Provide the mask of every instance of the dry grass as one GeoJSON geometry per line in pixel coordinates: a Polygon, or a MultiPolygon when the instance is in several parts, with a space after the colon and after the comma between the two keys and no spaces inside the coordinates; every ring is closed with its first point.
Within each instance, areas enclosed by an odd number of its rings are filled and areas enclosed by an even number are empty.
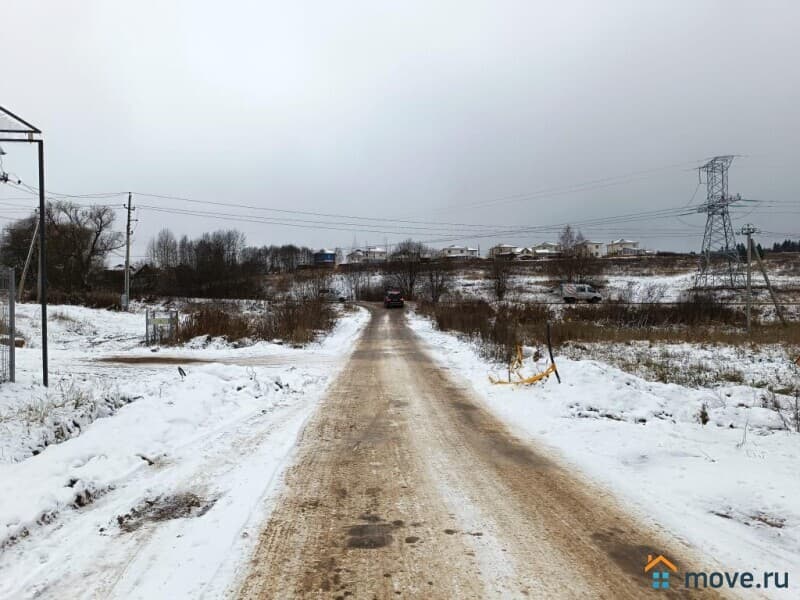
{"type": "Polygon", "coordinates": [[[733,345],[783,344],[788,347],[800,347],[800,322],[790,322],[787,327],[772,323],[755,325],[749,337],[742,327],[743,315],[730,307],[705,297],[698,297],[676,304],[628,305],[613,303],[564,307],[559,319],[549,305],[513,303],[494,305],[482,300],[469,300],[434,305],[420,304],[418,310],[432,318],[440,330],[459,332],[480,341],[483,355],[502,360],[508,359],[517,344],[540,345],[545,341],[546,322],[553,322],[552,339],[555,347],[568,342],[603,343],[624,343],[640,341],[655,341],[671,343],[715,343],[733,345]]]}
{"type": "Polygon", "coordinates": [[[263,313],[253,316],[243,314],[233,305],[220,306],[208,305],[200,305],[180,324],[176,342],[182,343],[199,336],[221,337],[230,342],[247,339],[254,340],[272,340],[276,339],[293,344],[305,344],[314,340],[319,333],[331,330],[336,322],[336,312],[331,305],[318,300],[298,301],[285,301],[271,304],[263,313]]]}
{"type": "Polygon", "coordinates": [[[441,331],[457,331],[481,342],[481,351],[486,357],[507,361],[513,355],[517,344],[530,344],[537,343],[543,339],[546,323],[553,318],[549,306],[540,304],[527,304],[505,303],[494,306],[481,299],[437,304],[421,303],[417,310],[432,317],[441,331]]]}

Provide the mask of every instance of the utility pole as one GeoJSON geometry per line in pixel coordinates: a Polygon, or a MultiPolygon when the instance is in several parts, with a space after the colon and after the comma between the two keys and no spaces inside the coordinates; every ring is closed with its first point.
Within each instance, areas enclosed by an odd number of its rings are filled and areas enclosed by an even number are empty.
{"type": "Polygon", "coordinates": [[[782,325],[785,327],[787,326],[782,310],[777,297],[769,279],[767,272],[762,260],[759,251],[754,251],[756,261],[766,284],[771,298],[776,310],[776,313],[782,325]]]}
{"type": "Polygon", "coordinates": [[[124,292],[122,304],[122,308],[125,312],[128,310],[130,298],[130,249],[131,227],[132,193],[129,192],[127,205],[126,240],[125,266],[124,277],[124,292]]]}
{"type": "Polygon", "coordinates": [[[751,275],[752,243],[752,234],[757,232],[756,228],[751,224],[747,224],[742,228],[741,233],[747,236],[747,254],[746,277],[746,324],[748,336],[751,332],[751,312],[752,298],[751,275]]]}

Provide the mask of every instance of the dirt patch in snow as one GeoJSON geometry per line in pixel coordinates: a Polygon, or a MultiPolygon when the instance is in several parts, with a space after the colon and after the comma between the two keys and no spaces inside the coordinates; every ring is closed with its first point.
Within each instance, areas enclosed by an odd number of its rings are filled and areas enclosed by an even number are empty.
{"type": "Polygon", "coordinates": [[[219,361],[199,358],[180,357],[172,356],[132,356],[118,355],[116,356],[110,356],[96,359],[96,362],[123,364],[176,364],[199,363],[210,363],[219,361]]]}
{"type": "Polygon", "coordinates": [[[117,516],[117,522],[121,530],[125,532],[135,531],[147,523],[157,522],[181,518],[199,517],[205,514],[216,503],[216,498],[208,499],[203,499],[193,493],[186,492],[167,496],[161,496],[151,499],[147,499],[126,514],[117,516]]]}

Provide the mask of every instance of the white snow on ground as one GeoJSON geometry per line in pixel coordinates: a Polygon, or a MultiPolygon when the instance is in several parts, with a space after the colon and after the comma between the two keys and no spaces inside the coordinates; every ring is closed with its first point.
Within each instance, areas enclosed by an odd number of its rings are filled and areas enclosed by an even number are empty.
{"type": "MultiPolygon", "coordinates": [[[[553,377],[535,386],[491,385],[488,373],[505,376],[504,367],[482,360],[474,345],[451,334],[436,331],[429,320],[409,314],[410,325],[429,344],[433,357],[459,378],[472,385],[487,407],[510,425],[520,437],[545,444],[573,466],[616,493],[641,518],[683,538],[708,557],[708,570],[787,571],[794,582],[800,562],[800,435],[783,430],[781,420],[774,411],[761,407],[756,398],[764,391],[747,386],[724,384],[714,388],[695,389],[671,384],[650,382],[600,362],[555,357],[563,382],[560,386],[553,377]],[[705,403],[711,421],[703,427],[696,418],[705,403]]],[[[545,369],[543,360],[536,368],[527,361],[526,374],[545,369]]],[[[787,598],[793,593],[789,591],[771,590],[775,597],[787,598]]],[[[680,557],[673,557],[680,567],[680,557]]]]}
{"type": "Polygon", "coordinates": [[[38,310],[29,304],[20,306],[19,327],[35,347],[18,351],[18,383],[0,385],[0,426],[6,455],[0,465],[0,598],[59,597],[178,598],[221,597],[235,579],[256,540],[259,526],[268,514],[282,473],[302,426],[338,369],[344,364],[369,315],[363,310],[345,314],[333,332],[321,341],[301,349],[263,343],[237,350],[215,343],[212,349],[163,349],[156,354],[138,346],[144,331],[144,314],[122,314],[76,307],[58,307],[50,313],[63,316],[50,321],[51,355],[51,388],[45,391],[35,383],[39,380],[38,310]],[[73,406],[76,388],[87,407],[110,391],[132,401],[110,409],[101,402],[99,411],[63,440],[57,439],[33,457],[29,445],[50,429],[51,421],[83,414],[73,406]],[[179,376],[176,364],[129,365],[95,362],[96,357],[121,356],[208,358],[216,363],[185,363],[186,378],[179,376]],[[20,418],[38,406],[47,417],[20,424],[20,418]],[[195,499],[185,512],[170,512],[182,496],[195,499]]]}

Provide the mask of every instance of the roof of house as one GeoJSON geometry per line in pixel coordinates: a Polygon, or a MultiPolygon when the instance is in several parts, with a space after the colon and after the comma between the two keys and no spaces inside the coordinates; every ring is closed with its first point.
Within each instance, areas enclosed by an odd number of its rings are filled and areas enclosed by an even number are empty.
{"type": "Polygon", "coordinates": [[[628,240],[624,239],[621,239],[617,240],[612,240],[609,245],[614,244],[638,244],[638,241],[628,240]]]}

